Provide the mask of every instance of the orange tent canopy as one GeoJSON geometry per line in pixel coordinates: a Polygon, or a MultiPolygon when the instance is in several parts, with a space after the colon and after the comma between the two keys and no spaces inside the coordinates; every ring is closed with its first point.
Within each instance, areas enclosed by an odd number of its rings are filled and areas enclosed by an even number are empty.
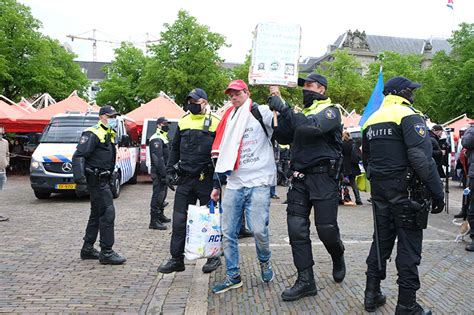
{"type": "Polygon", "coordinates": [[[354,127],[359,127],[359,122],[362,116],[354,112],[352,112],[347,115],[343,115],[342,120],[343,123],[345,128],[354,127]]]}
{"type": "Polygon", "coordinates": [[[173,101],[169,99],[162,96],[156,98],[145,104],[143,104],[139,107],[128,113],[126,116],[136,121],[136,122],[140,129],[142,128],[145,119],[152,118],[164,117],[168,119],[178,119],[182,117],[186,112],[173,101]]]}
{"type": "Polygon", "coordinates": [[[13,129],[17,123],[16,122],[17,119],[28,114],[28,111],[21,108],[16,105],[10,105],[0,100],[0,125],[4,128],[6,132],[12,132],[13,129]]]}
{"type": "Polygon", "coordinates": [[[443,127],[448,128],[453,128],[454,130],[454,135],[455,139],[459,139],[459,132],[462,128],[466,128],[470,126],[470,123],[474,120],[469,118],[466,114],[463,114],[443,124],[443,127]]]}
{"type": "Polygon", "coordinates": [[[84,113],[88,111],[99,111],[100,107],[96,105],[91,106],[84,100],[77,96],[73,95],[57,103],[51,105],[38,111],[32,113],[22,117],[22,118],[17,120],[17,124],[14,132],[42,132],[44,128],[49,122],[52,117],[57,114],[67,112],[67,111],[84,113]]]}

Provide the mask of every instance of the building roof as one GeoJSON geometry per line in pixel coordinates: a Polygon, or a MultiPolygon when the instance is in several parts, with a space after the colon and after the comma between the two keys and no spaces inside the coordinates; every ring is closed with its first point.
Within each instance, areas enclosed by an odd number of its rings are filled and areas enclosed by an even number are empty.
{"type": "Polygon", "coordinates": [[[330,53],[338,49],[348,49],[352,55],[356,55],[359,53],[362,55],[369,55],[376,56],[385,51],[391,51],[403,54],[414,54],[423,55],[428,58],[437,52],[443,50],[448,54],[451,50],[451,46],[447,40],[437,38],[423,39],[387,36],[373,35],[369,35],[363,32],[357,30],[353,32],[349,30],[339,36],[332,45],[329,45],[327,53],[320,57],[312,57],[306,58],[304,63],[300,64],[300,72],[313,72],[317,65],[326,60],[330,60],[330,53]]]}
{"type": "Polygon", "coordinates": [[[103,68],[103,67],[111,64],[111,62],[107,62],[85,61],[76,61],[80,66],[82,71],[86,74],[87,78],[92,81],[99,81],[105,79],[106,75],[106,73],[103,68]]]}

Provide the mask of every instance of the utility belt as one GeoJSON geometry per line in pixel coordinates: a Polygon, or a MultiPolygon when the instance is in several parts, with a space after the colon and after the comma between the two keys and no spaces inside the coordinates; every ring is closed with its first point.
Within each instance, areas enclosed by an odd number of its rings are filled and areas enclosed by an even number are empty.
{"type": "Polygon", "coordinates": [[[407,167],[405,178],[407,186],[408,197],[408,201],[400,204],[394,207],[395,222],[398,226],[410,229],[426,229],[428,220],[428,216],[431,206],[431,199],[428,195],[425,187],[419,178],[411,167],[407,167]]]}
{"type": "Polygon", "coordinates": [[[87,168],[86,166],[86,174],[92,176],[93,176],[100,180],[109,180],[111,177],[111,173],[109,170],[105,170],[97,168],[91,169],[93,168],[87,168]]]}
{"type": "Polygon", "coordinates": [[[424,202],[421,203],[414,200],[409,200],[405,202],[392,207],[395,222],[395,226],[407,229],[425,229],[427,228],[429,209],[430,211],[430,203],[424,202]]]}
{"type": "MultiPolygon", "coordinates": [[[[328,175],[335,178],[335,179],[339,179],[340,174],[341,176],[342,162],[342,158],[340,159],[332,159],[321,162],[311,167],[305,168],[302,172],[298,172],[298,174],[316,174],[328,173],[328,175]]],[[[298,179],[299,178],[303,178],[299,175],[298,179]]]]}
{"type": "Polygon", "coordinates": [[[188,172],[181,169],[178,173],[178,174],[180,177],[199,178],[200,181],[204,181],[203,180],[208,177],[212,177],[213,173],[214,173],[214,169],[212,165],[206,165],[201,171],[197,172],[188,172]]]}

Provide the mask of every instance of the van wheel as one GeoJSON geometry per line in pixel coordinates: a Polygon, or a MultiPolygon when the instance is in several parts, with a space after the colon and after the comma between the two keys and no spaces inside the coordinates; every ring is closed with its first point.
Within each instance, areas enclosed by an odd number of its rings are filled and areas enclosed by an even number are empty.
{"type": "Polygon", "coordinates": [[[37,199],[46,199],[50,198],[51,194],[50,192],[49,192],[34,190],[34,194],[37,199]]]}
{"type": "Polygon", "coordinates": [[[112,183],[111,189],[114,200],[115,199],[119,197],[121,189],[120,182],[121,177],[120,173],[114,173],[112,183]]]}
{"type": "Polygon", "coordinates": [[[137,178],[138,174],[139,164],[136,164],[136,166],[135,171],[133,177],[127,182],[132,185],[137,184],[137,178]]]}

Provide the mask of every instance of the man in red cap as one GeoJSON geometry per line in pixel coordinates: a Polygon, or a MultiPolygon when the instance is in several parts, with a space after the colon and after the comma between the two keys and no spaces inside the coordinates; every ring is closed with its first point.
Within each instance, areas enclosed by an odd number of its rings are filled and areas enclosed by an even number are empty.
{"type": "MultiPolygon", "coordinates": [[[[263,282],[270,282],[273,278],[273,272],[270,262],[271,253],[269,245],[268,226],[269,222],[270,186],[276,185],[276,167],[274,161],[273,148],[270,141],[273,115],[268,106],[258,106],[252,102],[248,88],[245,82],[240,79],[230,82],[225,92],[230,98],[232,105],[225,113],[217,129],[212,151],[214,156],[218,156],[215,171],[218,179],[223,174],[227,175],[227,185],[222,204],[222,226],[224,253],[226,262],[226,279],[222,282],[215,285],[213,289],[213,293],[222,293],[242,286],[239,264],[238,236],[242,221],[242,215],[245,209],[246,221],[254,235],[258,257],[261,269],[261,277],[263,282]]],[[[218,200],[220,192],[220,184],[216,182],[210,198],[218,200]]]]}

